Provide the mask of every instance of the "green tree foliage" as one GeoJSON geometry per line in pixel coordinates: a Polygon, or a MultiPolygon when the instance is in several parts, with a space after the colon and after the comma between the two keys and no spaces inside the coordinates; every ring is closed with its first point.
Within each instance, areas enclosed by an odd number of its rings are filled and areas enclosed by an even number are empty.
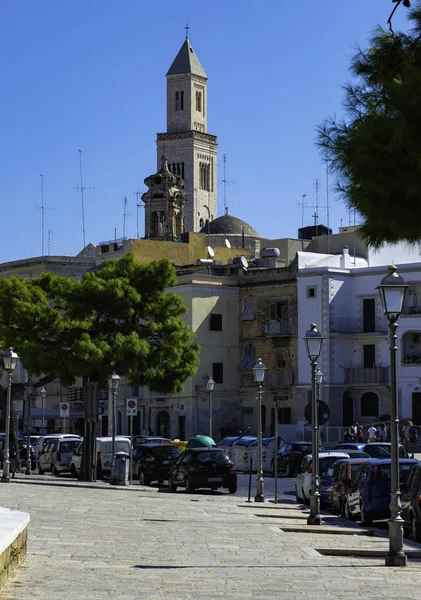
{"type": "Polygon", "coordinates": [[[318,130],[318,144],[324,157],[337,176],[337,186],[346,203],[363,217],[362,234],[368,242],[377,247],[385,243],[404,241],[419,243],[421,239],[421,5],[419,2],[408,14],[414,28],[408,33],[394,33],[378,28],[370,42],[371,46],[367,51],[359,50],[351,62],[351,72],[356,78],[356,83],[345,86],[345,99],[344,104],[347,115],[345,120],[328,119],[318,130]]]}
{"type": "Polygon", "coordinates": [[[164,291],[176,282],[175,268],[167,261],[161,260],[146,265],[138,263],[131,253],[120,259],[105,261],[99,270],[85,273],[80,282],[48,273],[31,280],[14,278],[0,280],[0,337],[3,347],[12,346],[18,353],[27,371],[35,375],[49,374],[50,378],[58,377],[66,385],[73,384],[75,376],[97,376],[100,382],[105,382],[112,369],[132,382],[148,386],[152,390],[165,393],[180,392],[184,381],[196,371],[198,363],[198,345],[193,342],[193,335],[180,317],[186,311],[181,296],[164,291]]]}

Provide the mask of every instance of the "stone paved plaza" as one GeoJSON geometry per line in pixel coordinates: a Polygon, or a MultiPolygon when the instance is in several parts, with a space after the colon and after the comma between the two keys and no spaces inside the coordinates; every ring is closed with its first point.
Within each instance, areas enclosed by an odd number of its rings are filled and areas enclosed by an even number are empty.
{"type": "MultiPolygon", "coordinates": [[[[411,559],[407,569],[385,568],[383,558],[321,555],[316,549],[388,549],[384,531],[377,536],[356,535],[362,528],[336,518],[327,518],[324,533],[313,533],[300,509],[290,500],[280,505],[247,503],[241,498],[226,494],[208,493],[189,495],[181,491],[175,494],[153,488],[134,486],[130,489],[113,489],[104,485],[95,488],[18,481],[0,485],[0,505],[30,513],[28,556],[24,564],[0,595],[1,600],[107,600],[164,599],[179,600],[224,598],[265,600],[270,598],[301,599],[333,598],[418,599],[421,576],[421,559],[411,559]]],[[[406,540],[406,547],[421,551],[421,546],[406,540]]]]}

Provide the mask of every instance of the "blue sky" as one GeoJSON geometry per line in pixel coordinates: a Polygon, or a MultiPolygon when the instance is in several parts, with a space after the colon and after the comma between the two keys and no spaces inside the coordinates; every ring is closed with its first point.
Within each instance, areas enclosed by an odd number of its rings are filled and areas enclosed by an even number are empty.
{"type": "MultiPolygon", "coordinates": [[[[311,224],[315,201],[315,181],[319,180],[319,206],[326,205],[326,173],[315,144],[315,128],[327,115],[341,115],[342,85],[349,80],[348,65],[357,45],[365,46],[375,24],[385,25],[393,5],[390,0],[329,0],[290,2],[283,0],[213,0],[207,3],[188,0],[149,2],[145,0],[0,0],[0,50],[3,57],[0,102],[0,144],[2,227],[3,242],[0,262],[41,255],[41,172],[44,177],[45,255],[47,251],[47,231],[51,230],[51,255],[75,255],[83,246],[80,196],[76,189],[79,179],[79,148],[82,152],[85,186],[94,188],[85,192],[85,218],[86,240],[95,243],[123,235],[124,197],[128,196],[126,236],[137,237],[135,191],[147,191],[142,180],[156,171],[156,133],[165,131],[166,107],[166,73],[183,42],[187,20],[190,26],[189,38],[209,78],[208,107],[208,132],[219,136],[219,215],[223,214],[222,169],[224,153],[227,158],[227,202],[230,213],[245,220],[266,237],[295,237],[302,221],[301,198],[306,193],[305,224],[311,224]]],[[[330,192],[331,228],[348,223],[348,210],[330,192]]],[[[395,29],[406,28],[406,10],[401,6],[395,14],[395,29]]],[[[326,222],[326,209],[319,208],[320,222],[326,222]]],[[[143,236],[143,209],[139,209],[140,232],[143,236]]]]}

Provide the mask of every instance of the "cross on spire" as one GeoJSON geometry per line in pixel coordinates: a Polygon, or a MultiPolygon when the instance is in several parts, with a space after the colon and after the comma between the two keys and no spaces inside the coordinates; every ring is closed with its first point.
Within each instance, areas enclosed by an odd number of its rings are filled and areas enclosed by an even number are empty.
{"type": "Polygon", "coordinates": [[[185,27],[186,33],[186,39],[188,39],[188,32],[189,28],[190,28],[188,24],[187,23],[185,27]]]}

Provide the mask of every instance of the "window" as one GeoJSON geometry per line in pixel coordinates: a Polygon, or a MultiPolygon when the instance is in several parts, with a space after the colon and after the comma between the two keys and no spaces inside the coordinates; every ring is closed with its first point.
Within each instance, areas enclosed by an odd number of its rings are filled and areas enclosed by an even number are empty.
{"type": "Polygon", "coordinates": [[[374,297],[369,299],[363,299],[363,332],[373,332],[376,330],[375,325],[375,301],[374,297]]]}
{"type": "Polygon", "coordinates": [[[175,111],[179,111],[179,101],[180,103],[179,94],[178,90],[175,94],[175,111]]]}
{"type": "Polygon", "coordinates": [[[222,331],[222,314],[218,314],[212,313],[210,315],[210,330],[213,331],[222,331]]]}
{"type": "Polygon", "coordinates": [[[363,346],[363,357],[364,365],[363,363],[364,368],[374,368],[375,366],[375,345],[373,344],[367,344],[363,346]]]}
{"type": "Polygon", "coordinates": [[[202,218],[200,218],[199,223],[200,228],[203,228],[204,226],[204,219],[202,218]]]}
{"type": "Polygon", "coordinates": [[[202,101],[201,103],[202,97],[202,96],[201,92],[196,92],[196,110],[199,112],[201,112],[202,108],[201,107],[202,101]]]}
{"type": "Polygon", "coordinates": [[[312,298],[316,298],[316,287],[312,286],[308,286],[307,289],[307,297],[308,299],[312,298]]]}
{"type": "Polygon", "coordinates": [[[215,383],[223,383],[223,363],[213,363],[212,374],[213,379],[215,383]]]}
{"type": "Polygon", "coordinates": [[[181,176],[184,181],[185,175],[185,166],[183,161],[181,164],[181,176]]]}
{"type": "Polygon", "coordinates": [[[184,109],[184,93],[182,90],[180,93],[180,110],[183,111],[184,109]]]}
{"type": "Polygon", "coordinates": [[[285,321],[288,319],[288,304],[285,300],[281,302],[271,303],[270,306],[270,321],[278,321],[280,320],[285,321]]]}
{"type": "Polygon", "coordinates": [[[361,417],[374,417],[378,416],[379,412],[379,402],[377,394],[373,392],[367,392],[362,395],[361,400],[361,417]]]}

